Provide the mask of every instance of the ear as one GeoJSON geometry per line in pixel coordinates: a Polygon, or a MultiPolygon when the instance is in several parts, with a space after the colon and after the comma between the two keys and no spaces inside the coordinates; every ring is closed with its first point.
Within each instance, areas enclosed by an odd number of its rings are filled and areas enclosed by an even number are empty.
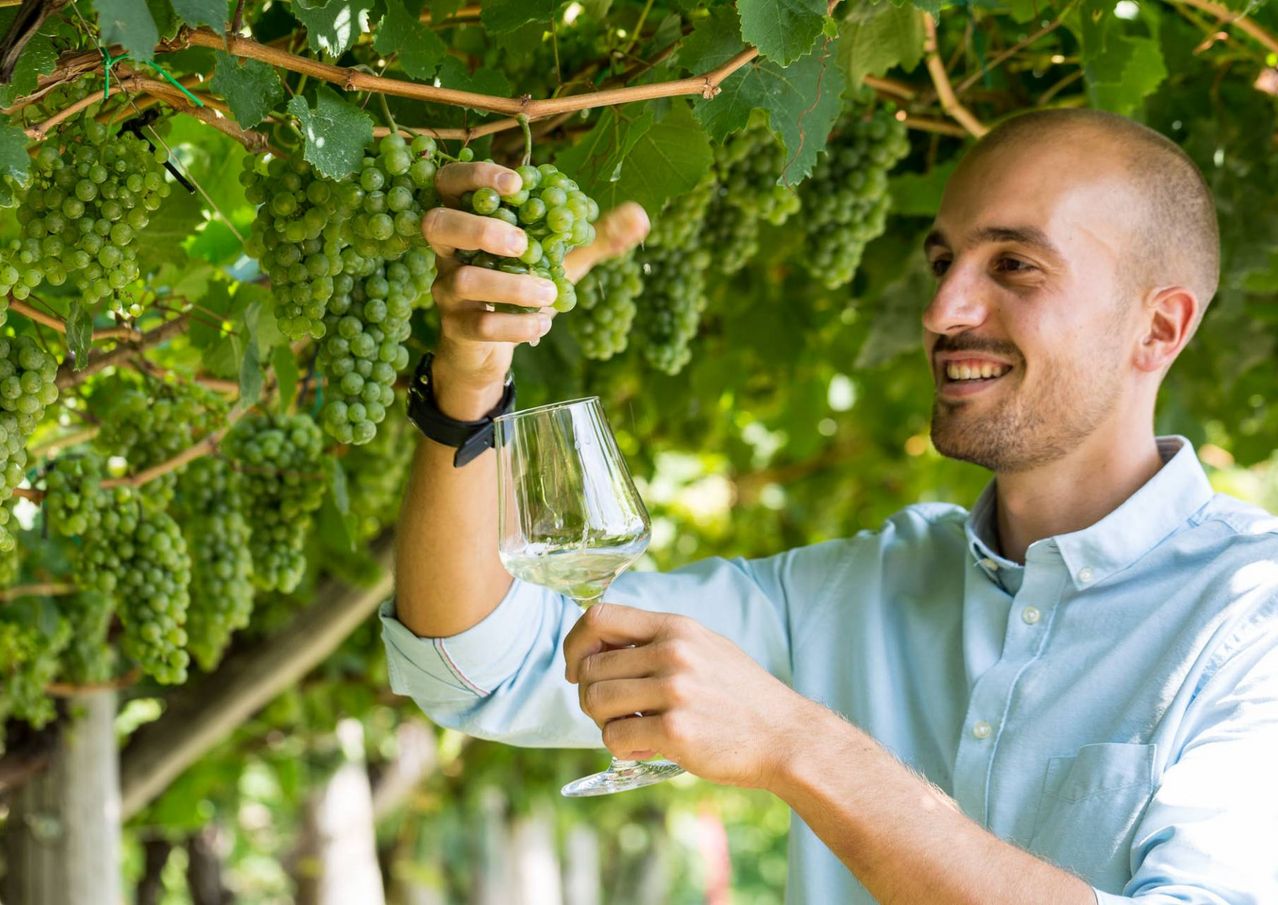
{"type": "Polygon", "coordinates": [[[1183,286],[1173,286],[1156,290],[1146,300],[1143,306],[1145,331],[1136,350],[1134,363],[1140,371],[1159,372],[1168,368],[1189,340],[1196,326],[1200,309],[1200,302],[1193,291],[1183,286]]]}

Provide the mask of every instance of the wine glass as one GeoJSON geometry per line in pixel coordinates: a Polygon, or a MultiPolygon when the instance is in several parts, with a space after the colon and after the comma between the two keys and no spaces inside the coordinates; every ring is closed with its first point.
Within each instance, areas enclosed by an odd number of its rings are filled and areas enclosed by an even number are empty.
{"type": "MultiPolygon", "coordinates": [[[[512,576],[565,593],[584,609],[600,600],[613,580],[644,553],[650,538],[650,520],[596,396],[518,411],[495,418],[495,442],[498,466],[499,552],[502,563],[512,576]]],[[[629,761],[614,758],[608,770],[568,783],[561,792],[568,797],[602,795],[642,787],[685,772],[667,760],[629,761]]]]}

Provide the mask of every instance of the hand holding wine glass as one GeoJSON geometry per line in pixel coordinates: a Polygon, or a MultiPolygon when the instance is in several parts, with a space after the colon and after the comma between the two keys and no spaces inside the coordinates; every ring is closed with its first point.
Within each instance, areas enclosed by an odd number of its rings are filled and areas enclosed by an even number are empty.
{"type": "MultiPolygon", "coordinates": [[[[496,419],[500,558],[513,576],[565,593],[585,608],[600,600],[613,580],[644,553],[650,538],[650,522],[596,396],[512,413],[496,419]]],[[[647,785],[684,772],[669,761],[614,761],[608,771],[570,783],[562,792],[569,796],[600,795],[647,785]]]]}

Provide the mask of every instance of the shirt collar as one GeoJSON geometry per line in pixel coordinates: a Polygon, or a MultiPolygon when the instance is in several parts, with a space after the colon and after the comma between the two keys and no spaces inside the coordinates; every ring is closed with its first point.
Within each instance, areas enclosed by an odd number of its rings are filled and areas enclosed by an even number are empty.
{"type": "MultiPolygon", "coordinates": [[[[1158,448],[1165,464],[1150,480],[1118,507],[1099,521],[1083,530],[1038,541],[1030,546],[1028,558],[1033,559],[1037,549],[1059,550],[1076,590],[1099,583],[1133,563],[1177,530],[1210,500],[1214,492],[1190,442],[1182,436],[1157,437],[1158,448]]],[[[993,571],[1019,567],[993,550],[993,532],[996,483],[992,480],[975,503],[966,523],[968,546],[982,568],[995,580],[993,571]]]]}

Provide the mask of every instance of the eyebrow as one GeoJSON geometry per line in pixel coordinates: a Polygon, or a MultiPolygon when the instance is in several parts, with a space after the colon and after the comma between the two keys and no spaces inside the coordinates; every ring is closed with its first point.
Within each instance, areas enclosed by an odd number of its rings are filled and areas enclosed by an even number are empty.
{"type": "MultiPolygon", "coordinates": [[[[972,235],[973,241],[979,243],[989,242],[994,243],[1015,243],[1035,248],[1058,259],[1062,256],[1056,245],[1052,243],[1043,231],[1035,227],[1029,226],[1012,227],[988,226],[976,230],[972,235]]],[[[949,248],[949,243],[940,229],[933,229],[924,240],[923,247],[926,252],[936,247],[949,248]]]]}

